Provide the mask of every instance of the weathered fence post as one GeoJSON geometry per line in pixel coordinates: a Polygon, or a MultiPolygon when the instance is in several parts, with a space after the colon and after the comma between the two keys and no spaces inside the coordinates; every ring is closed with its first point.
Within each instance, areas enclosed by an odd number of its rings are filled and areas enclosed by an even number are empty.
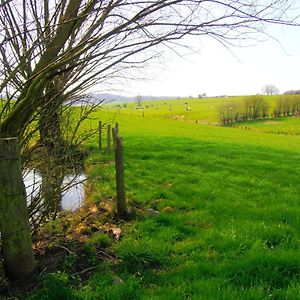
{"type": "Polygon", "coordinates": [[[111,125],[108,125],[107,128],[107,146],[106,150],[108,156],[109,155],[111,151],[111,125]]]}
{"type": "Polygon", "coordinates": [[[101,152],[102,148],[102,123],[100,120],[98,126],[99,140],[99,149],[101,152]]]}
{"type": "Polygon", "coordinates": [[[16,138],[4,138],[0,140],[0,224],[3,258],[5,271],[11,279],[23,279],[31,275],[34,271],[36,266],[33,252],[32,245],[26,199],[26,192],[22,177],[21,166],[18,144],[16,138]]]}
{"type": "Polygon", "coordinates": [[[117,216],[120,218],[126,218],[127,214],[126,205],[125,184],[124,179],[124,167],[123,146],[122,140],[118,135],[117,128],[113,128],[113,137],[115,141],[115,156],[116,178],[116,195],[117,193],[116,202],[116,206],[117,216]]]}
{"type": "Polygon", "coordinates": [[[119,125],[117,122],[115,125],[115,128],[112,128],[112,134],[113,144],[114,150],[116,145],[115,144],[116,137],[119,133],[119,125]]]}

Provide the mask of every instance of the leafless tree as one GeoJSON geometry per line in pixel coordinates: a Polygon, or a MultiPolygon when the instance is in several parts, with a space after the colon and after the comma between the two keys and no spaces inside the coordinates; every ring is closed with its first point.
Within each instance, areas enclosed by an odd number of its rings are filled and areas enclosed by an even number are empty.
{"type": "MultiPolygon", "coordinates": [[[[217,1],[211,0],[162,0],[156,1],[126,0],[41,0],[0,0],[0,59],[2,66],[0,70],[0,93],[2,97],[0,116],[0,137],[17,136],[23,143],[39,130],[40,144],[47,149],[49,155],[54,157],[53,164],[57,166],[64,142],[61,119],[65,108],[62,104],[68,102],[96,85],[109,86],[122,79],[135,69],[141,68],[153,58],[161,54],[162,46],[177,51],[178,44],[188,35],[196,38],[209,37],[228,47],[239,44],[244,40],[257,37],[263,33],[265,24],[270,23],[274,24],[297,25],[295,12],[296,0],[265,0],[262,4],[251,0],[230,1],[226,0],[217,1]]],[[[59,176],[54,172],[53,176],[56,180],[59,176]]]]}
{"type": "Polygon", "coordinates": [[[142,96],[139,95],[135,97],[136,104],[139,109],[141,106],[142,96]]]}
{"type": "Polygon", "coordinates": [[[0,136],[20,136],[28,124],[36,114],[40,114],[45,106],[54,107],[69,96],[87,89],[95,84],[103,83],[109,78],[110,82],[123,76],[124,70],[139,66],[159,52],[158,44],[171,47],[186,35],[209,36],[225,45],[238,44],[241,40],[256,36],[264,30],[264,23],[295,25],[294,16],[289,17],[288,12],[296,2],[292,0],[266,0],[261,4],[248,0],[233,1],[191,0],[132,1],[113,0],[107,1],[85,0],[54,0],[50,1],[24,0],[2,1],[0,8],[0,58],[2,63],[0,92],[12,106],[10,108],[6,101],[5,110],[1,115],[0,136]]]}
{"type": "Polygon", "coordinates": [[[276,87],[276,86],[271,84],[267,84],[262,88],[262,92],[267,95],[271,95],[278,94],[279,92],[279,91],[276,87]]]}
{"type": "Polygon", "coordinates": [[[54,158],[61,149],[55,146],[58,140],[58,145],[63,144],[61,132],[61,118],[63,110],[62,104],[97,84],[112,84],[125,76],[125,72],[141,67],[147,62],[161,53],[160,45],[174,50],[179,41],[188,35],[199,37],[204,36],[211,37],[226,46],[239,45],[241,41],[264,33],[264,24],[271,23],[277,24],[296,25],[296,16],[293,10],[297,3],[293,0],[265,0],[261,2],[250,0],[151,0],[147,1],[135,0],[0,0],[0,93],[1,97],[0,112],[0,137],[18,137],[22,143],[38,131],[40,135],[40,142],[54,158]]]}

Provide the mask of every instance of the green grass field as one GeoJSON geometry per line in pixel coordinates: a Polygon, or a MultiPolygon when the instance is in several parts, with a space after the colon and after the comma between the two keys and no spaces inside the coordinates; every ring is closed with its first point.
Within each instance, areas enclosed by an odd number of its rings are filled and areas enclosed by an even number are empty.
{"type": "Polygon", "coordinates": [[[143,109],[141,110],[136,109],[136,103],[127,103],[125,108],[123,104],[110,104],[104,109],[112,112],[112,111],[125,116],[136,116],[152,118],[169,119],[187,121],[193,122],[198,121],[199,123],[210,124],[214,124],[218,122],[218,114],[217,107],[222,104],[230,102],[239,101],[243,97],[227,97],[225,98],[214,98],[192,99],[176,99],[157,101],[142,101],[142,105],[143,109]]]}
{"type": "MultiPolygon", "coordinates": [[[[142,101],[141,104],[142,110],[137,109],[136,103],[129,103],[125,104],[119,103],[112,103],[105,106],[105,110],[113,114],[115,113],[126,116],[136,116],[152,118],[169,119],[196,122],[204,124],[219,124],[218,107],[227,103],[233,103],[242,101],[247,97],[243,96],[233,96],[235,97],[212,98],[190,99],[186,98],[157,101],[142,101]]],[[[264,99],[270,104],[270,114],[274,108],[275,103],[280,96],[276,95],[272,96],[264,96],[264,99]]],[[[288,98],[293,96],[284,96],[288,98]]]]}
{"type": "MultiPolygon", "coordinates": [[[[124,139],[127,201],[145,213],[131,221],[119,224],[124,232],[120,241],[111,243],[106,248],[115,253],[117,259],[107,261],[87,280],[77,285],[73,277],[63,273],[56,274],[32,295],[31,299],[216,299],[300,299],[300,170],[299,157],[300,153],[299,118],[286,118],[241,124],[235,128],[215,126],[217,118],[215,106],[228,99],[187,100],[190,111],[184,111],[184,105],[175,100],[147,103],[148,108],[138,112],[131,103],[125,108],[118,109],[112,106],[100,109],[93,117],[92,127],[96,127],[99,120],[120,123],[120,134],[124,139]],[[153,216],[147,212],[150,208],[159,211],[159,215],[153,216]],[[123,281],[115,285],[116,276],[123,281]],[[181,114],[184,118],[174,118],[181,114]],[[170,104],[173,111],[167,110],[170,104]],[[61,294],[54,294],[57,289],[61,294]]],[[[90,179],[94,188],[88,196],[90,200],[97,202],[114,196],[114,170],[112,162],[104,164],[105,154],[101,158],[97,152],[97,136],[87,144],[90,154],[87,163],[90,179]]]]}

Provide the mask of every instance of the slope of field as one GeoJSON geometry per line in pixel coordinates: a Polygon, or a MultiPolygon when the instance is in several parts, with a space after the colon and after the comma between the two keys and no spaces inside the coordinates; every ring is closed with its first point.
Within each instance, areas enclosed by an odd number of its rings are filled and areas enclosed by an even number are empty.
{"type": "MultiPolygon", "coordinates": [[[[236,96],[234,97],[213,98],[189,99],[177,99],[157,101],[142,101],[140,107],[137,107],[137,103],[115,104],[106,105],[105,110],[106,110],[123,115],[137,116],[155,118],[159,118],[179,120],[209,124],[218,124],[218,107],[226,103],[233,103],[242,101],[246,96],[236,96]]],[[[264,96],[264,99],[270,104],[270,113],[274,109],[275,103],[280,96],[278,94],[273,96],[264,96]]]]}
{"type": "MultiPolygon", "coordinates": [[[[168,112],[161,109],[161,115],[143,112],[127,109],[128,113],[119,113],[115,108],[102,109],[93,116],[92,127],[96,127],[99,120],[120,123],[120,135],[124,138],[127,200],[144,213],[132,221],[119,224],[123,231],[122,240],[112,243],[109,249],[115,253],[117,259],[109,260],[80,287],[73,290],[69,299],[238,299],[300,299],[300,197],[300,166],[299,162],[300,148],[300,136],[286,134],[273,134],[269,132],[207,125],[180,120],[168,116],[168,112]]],[[[96,153],[97,141],[97,136],[88,145],[91,152],[87,162],[94,189],[89,197],[96,202],[114,197],[114,172],[112,163],[104,164],[96,153]]],[[[203,113],[195,114],[195,120],[213,121],[213,111],[203,108],[211,105],[208,101],[202,104],[203,113]]],[[[66,287],[72,282],[72,278],[64,276],[60,283],[66,287]]]]}
{"type": "Polygon", "coordinates": [[[299,116],[295,116],[293,117],[284,117],[271,119],[267,120],[263,120],[248,122],[244,122],[239,124],[235,124],[234,126],[240,128],[242,128],[252,130],[259,132],[275,134],[294,135],[300,135],[300,118],[299,116]]]}
{"type": "Polygon", "coordinates": [[[235,101],[239,101],[242,97],[227,97],[225,98],[182,99],[178,99],[157,101],[142,101],[140,110],[138,109],[136,103],[128,103],[124,105],[118,104],[112,104],[106,107],[105,110],[117,111],[120,115],[134,116],[169,119],[190,121],[202,123],[212,123],[214,124],[218,122],[218,112],[217,108],[220,104],[235,101]]]}

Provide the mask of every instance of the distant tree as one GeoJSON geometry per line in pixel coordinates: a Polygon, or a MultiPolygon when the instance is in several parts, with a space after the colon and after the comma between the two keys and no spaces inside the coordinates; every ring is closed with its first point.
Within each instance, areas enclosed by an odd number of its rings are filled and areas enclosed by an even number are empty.
{"type": "Polygon", "coordinates": [[[135,97],[135,100],[137,104],[137,107],[141,107],[141,105],[142,97],[139,95],[135,97]]]}
{"type": "Polygon", "coordinates": [[[300,110],[300,98],[296,96],[288,96],[284,95],[279,98],[278,99],[275,105],[274,110],[274,116],[276,117],[285,116],[289,116],[299,114],[300,110]]]}
{"type": "Polygon", "coordinates": [[[279,90],[275,87],[277,86],[270,84],[265,85],[262,89],[262,92],[267,95],[271,95],[278,94],[279,92],[279,90]]]}
{"type": "Polygon", "coordinates": [[[300,90],[290,90],[283,93],[285,95],[291,95],[300,94],[300,90]]]}
{"type": "Polygon", "coordinates": [[[254,120],[255,120],[267,117],[269,105],[268,104],[263,98],[262,96],[251,96],[253,97],[249,97],[250,101],[251,113],[251,119],[254,120]]]}
{"type": "Polygon", "coordinates": [[[269,104],[264,100],[262,96],[251,96],[246,98],[240,103],[235,102],[223,104],[222,106],[218,107],[219,113],[219,122],[221,125],[225,125],[237,122],[248,120],[252,120],[263,119],[268,116],[269,108],[269,104]]]}
{"type": "Polygon", "coordinates": [[[222,105],[218,107],[219,115],[219,121],[220,125],[225,125],[241,121],[242,116],[241,115],[241,111],[240,104],[235,102],[231,103],[227,103],[222,105]]]}

